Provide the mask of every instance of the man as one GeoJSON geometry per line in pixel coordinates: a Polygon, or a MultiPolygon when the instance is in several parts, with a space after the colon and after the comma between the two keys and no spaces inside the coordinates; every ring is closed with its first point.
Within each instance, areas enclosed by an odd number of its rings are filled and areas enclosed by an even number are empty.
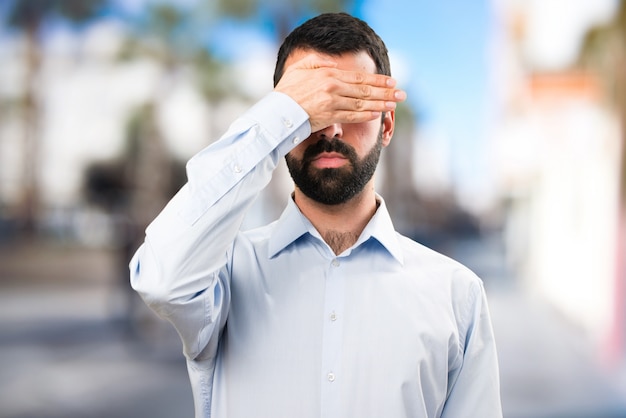
{"type": "Polygon", "coordinates": [[[501,416],[496,352],[483,288],[480,280],[466,268],[394,232],[383,198],[374,191],[374,173],[381,149],[389,145],[393,133],[396,103],[405,99],[405,93],[394,86],[385,45],[366,23],[346,14],[325,14],[309,20],[291,33],[279,50],[275,76],[275,90],[235,121],[222,138],[193,157],[188,164],[188,182],[147,229],[145,242],[131,261],[131,283],[149,306],[175,326],[182,340],[192,387],[197,417],[229,418],[402,417],[492,418],[501,416]],[[281,156],[285,157],[296,187],[281,217],[270,225],[247,232],[240,231],[241,222],[254,199],[267,184],[281,156]]]}

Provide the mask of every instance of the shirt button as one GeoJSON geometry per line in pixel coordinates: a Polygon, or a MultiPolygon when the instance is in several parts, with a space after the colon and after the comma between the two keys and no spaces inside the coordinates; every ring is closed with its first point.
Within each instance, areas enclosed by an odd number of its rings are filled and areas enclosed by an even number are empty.
{"type": "Polygon", "coordinates": [[[340,261],[337,259],[333,259],[331,263],[333,267],[339,267],[340,265],[340,261]]]}
{"type": "Polygon", "coordinates": [[[337,319],[337,315],[334,311],[332,312],[331,313],[329,317],[331,321],[336,321],[337,319]]]}
{"type": "Polygon", "coordinates": [[[242,168],[238,165],[236,165],[233,167],[233,171],[238,174],[242,172],[242,168]]]}
{"type": "Polygon", "coordinates": [[[290,128],[294,127],[293,126],[293,124],[291,120],[289,119],[283,119],[283,123],[285,127],[290,128]]]}
{"type": "Polygon", "coordinates": [[[292,140],[293,144],[296,144],[300,142],[300,138],[296,136],[296,138],[295,136],[292,140]]]}
{"type": "Polygon", "coordinates": [[[328,381],[330,382],[334,382],[336,377],[334,373],[333,372],[329,372],[327,376],[328,381]]]}

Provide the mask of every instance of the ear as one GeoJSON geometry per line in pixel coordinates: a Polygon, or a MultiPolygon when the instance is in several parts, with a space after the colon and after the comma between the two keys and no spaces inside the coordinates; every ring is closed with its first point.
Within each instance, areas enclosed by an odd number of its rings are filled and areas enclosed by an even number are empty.
{"type": "Polygon", "coordinates": [[[395,126],[395,110],[390,111],[386,111],[382,120],[381,135],[382,133],[382,143],[383,147],[388,146],[392,138],[395,126]]]}

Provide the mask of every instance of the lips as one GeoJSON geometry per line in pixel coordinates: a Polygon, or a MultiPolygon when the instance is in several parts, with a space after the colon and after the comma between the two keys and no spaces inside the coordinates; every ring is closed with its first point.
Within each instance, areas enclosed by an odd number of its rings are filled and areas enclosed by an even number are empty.
{"type": "Polygon", "coordinates": [[[350,160],[346,156],[340,153],[336,152],[322,152],[316,156],[311,159],[311,164],[318,168],[337,168],[342,166],[350,160]]]}
{"type": "Polygon", "coordinates": [[[328,161],[334,160],[337,163],[346,161],[352,161],[353,158],[356,159],[356,154],[353,149],[342,141],[336,138],[330,139],[322,138],[315,143],[311,145],[305,150],[302,161],[306,164],[312,164],[313,162],[328,161]]]}

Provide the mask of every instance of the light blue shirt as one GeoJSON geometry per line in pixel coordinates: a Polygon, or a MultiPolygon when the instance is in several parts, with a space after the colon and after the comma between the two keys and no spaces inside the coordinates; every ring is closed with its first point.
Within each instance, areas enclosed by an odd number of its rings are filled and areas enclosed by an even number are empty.
{"type": "Polygon", "coordinates": [[[272,92],[237,120],[221,139],[194,156],[188,163],[188,182],[147,229],[145,242],[131,261],[131,283],[149,306],[175,326],[182,340],[192,387],[197,417],[230,418],[396,418],[408,417],[489,418],[502,417],[496,351],[484,290],[480,279],[462,265],[396,233],[381,196],[379,208],[355,244],[337,257],[291,199],[280,218],[270,225],[243,233],[239,226],[254,199],[269,180],[280,158],[311,133],[307,114],[287,96],[272,92]]]}

